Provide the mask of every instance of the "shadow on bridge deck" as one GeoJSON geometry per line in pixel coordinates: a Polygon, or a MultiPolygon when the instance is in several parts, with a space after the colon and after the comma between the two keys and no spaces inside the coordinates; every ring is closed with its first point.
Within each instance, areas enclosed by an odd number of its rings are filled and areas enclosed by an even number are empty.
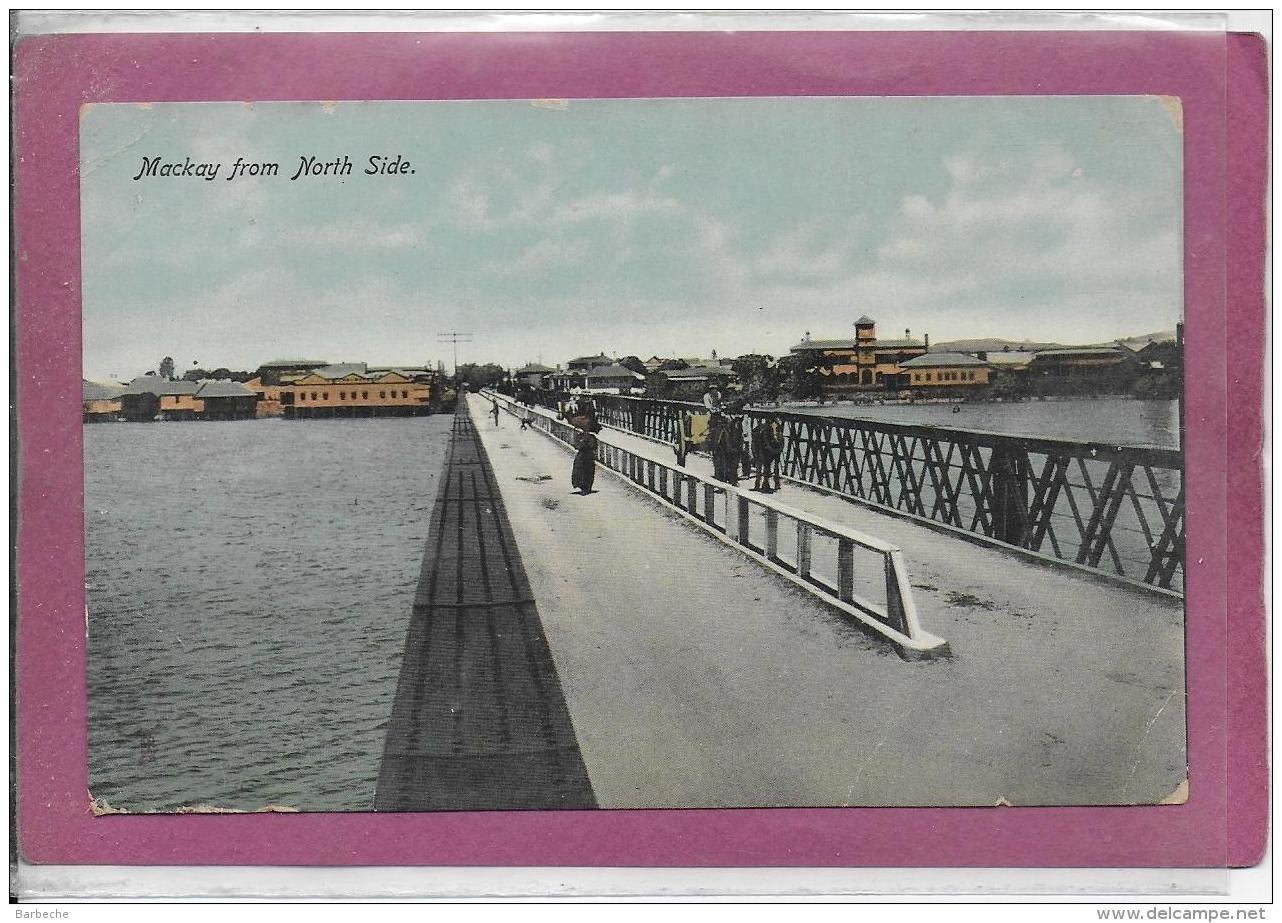
{"type": "Polygon", "coordinates": [[[376,792],[375,809],[383,811],[591,808],[596,805],[537,609],[494,476],[463,401],[454,421],[442,482],[435,503],[376,792]]]}

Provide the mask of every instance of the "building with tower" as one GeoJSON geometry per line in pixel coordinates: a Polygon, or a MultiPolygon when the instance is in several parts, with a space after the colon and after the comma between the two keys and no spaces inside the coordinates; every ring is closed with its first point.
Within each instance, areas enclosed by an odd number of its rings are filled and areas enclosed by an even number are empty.
{"type": "Polygon", "coordinates": [[[876,335],[875,320],[864,314],[854,324],[855,336],[838,339],[812,339],[808,331],[802,341],[792,347],[791,351],[804,368],[814,368],[826,397],[840,397],[864,391],[881,391],[891,386],[901,364],[926,354],[929,348],[929,339],[916,340],[907,329],[902,339],[879,340],[876,335]]]}

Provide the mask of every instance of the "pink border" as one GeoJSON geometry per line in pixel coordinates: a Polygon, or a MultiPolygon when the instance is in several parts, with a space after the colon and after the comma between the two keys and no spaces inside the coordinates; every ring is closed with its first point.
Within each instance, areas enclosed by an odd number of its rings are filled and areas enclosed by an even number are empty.
{"type": "Polygon", "coordinates": [[[781,866],[1213,866],[1254,862],[1262,850],[1267,798],[1263,768],[1263,616],[1258,593],[1235,591],[1228,612],[1225,587],[1261,587],[1262,554],[1259,464],[1263,301],[1258,279],[1263,259],[1263,156],[1266,119],[1263,46],[1210,34],[1140,33],[912,33],[246,34],[41,36],[21,40],[15,52],[17,391],[20,460],[17,663],[20,849],[34,862],[144,864],[781,866]],[[1189,532],[1188,656],[1191,798],[1184,806],[1137,808],[978,809],[798,809],[370,815],[350,814],[92,817],[86,795],[81,449],[77,372],[81,361],[77,110],[82,102],[135,101],[817,95],[1169,94],[1183,99],[1186,137],[1186,296],[1189,381],[1199,383],[1188,402],[1189,532]],[[1227,236],[1225,188],[1231,177],[1235,227],[1227,236]],[[1236,127],[1226,147],[1224,125],[1230,114],[1236,127]]]}

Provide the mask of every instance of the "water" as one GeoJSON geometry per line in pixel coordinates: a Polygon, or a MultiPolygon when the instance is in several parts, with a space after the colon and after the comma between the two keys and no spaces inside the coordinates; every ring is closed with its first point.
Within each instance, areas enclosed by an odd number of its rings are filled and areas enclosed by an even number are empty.
{"type": "Polygon", "coordinates": [[[835,417],[935,425],[952,428],[1113,444],[1142,444],[1179,448],[1178,401],[1149,401],[1120,398],[1101,398],[1000,403],[903,404],[887,405],[840,404],[821,407],[810,405],[784,407],[790,411],[821,414],[835,417]]]}
{"type": "Polygon", "coordinates": [[[307,810],[369,810],[451,416],[422,418],[288,422],[279,420],[175,424],[106,424],[85,426],[89,777],[92,794],[131,811],[164,811],[190,804],[251,810],[271,803],[307,810]]]}

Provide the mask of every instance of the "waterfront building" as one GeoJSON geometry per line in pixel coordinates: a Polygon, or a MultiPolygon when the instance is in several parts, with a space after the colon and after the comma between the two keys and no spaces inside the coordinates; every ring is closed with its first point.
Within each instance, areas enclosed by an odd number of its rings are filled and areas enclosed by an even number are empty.
{"type": "Polygon", "coordinates": [[[1008,348],[1002,350],[980,351],[973,353],[977,358],[988,363],[990,370],[990,382],[995,385],[1002,386],[1007,394],[1026,394],[1029,366],[1036,353],[1025,350],[1013,350],[1008,348]]]}
{"type": "MultiPolygon", "coordinates": [[[[893,386],[892,376],[898,375],[903,364],[928,353],[930,348],[929,335],[920,340],[911,337],[910,331],[906,330],[904,338],[894,339],[876,340],[874,347],[874,363],[871,383],[874,388],[893,386]]],[[[866,387],[867,377],[864,368],[861,372],[861,387],[866,387]]]]}
{"type": "Polygon", "coordinates": [[[278,417],[283,415],[282,394],[288,391],[288,385],[281,385],[279,377],[273,376],[277,384],[270,384],[266,382],[260,368],[259,374],[245,382],[245,386],[254,392],[257,398],[256,407],[256,415],[260,417],[278,417]]]}
{"type": "Polygon", "coordinates": [[[791,351],[803,367],[817,367],[825,396],[837,397],[861,391],[880,390],[893,385],[892,377],[898,375],[901,364],[929,352],[929,339],[915,340],[907,329],[904,338],[877,340],[874,318],[864,315],[855,322],[855,336],[836,339],[812,339],[808,332],[802,341],[792,347],[791,351]]]}
{"type": "Polygon", "coordinates": [[[195,381],[166,379],[155,375],[146,375],[135,379],[125,387],[120,397],[120,417],[132,422],[248,419],[256,415],[257,393],[246,385],[228,380],[209,380],[195,381]]]}
{"type": "Polygon", "coordinates": [[[209,420],[243,420],[256,418],[258,398],[256,392],[245,384],[228,380],[201,381],[192,401],[199,404],[194,418],[209,420]]]}
{"type": "Polygon", "coordinates": [[[369,370],[364,363],[348,363],[322,367],[288,385],[281,397],[285,418],[292,419],[342,417],[404,416],[424,415],[431,412],[432,391],[435,385],[434,374],[425,369],[407,370],[369,370]]]}
{"type": "Polygon", "coordinates": [[[255,379],[268,386],[277,386],[292,379],[296,379],[305,375],[318,368],[329,366],[328,360],[296,359],[282,358],[271,360],[262,364],[256,371],[255,379]]]}
{"type": "Polygon", "coordinates": [[[82,410],[83,422],[114,422],[122,416],[122,402],[121,397],[125,389],[125,385],[113,382],[94,382],[82,379],[82,410]]]}
{"type": "Polygon", "coordinates": [[[1121,393],[1129,391],[1140,369],[1140,364],[1127,350],[1114,346],[1098,346],[1053,349],[1038,351],[1029,363],[1028,375],[1031,388],[1038,394],[1121,393]]]}
{"type": "Polygon", "coordinates": [[[154,420],[193,420],[202,406],[195,396],[199,386],[197,382],[182,380],[170,380],[157,375],[146,375],[137,377],[127,385],[121,395],[121,413],[129,422],[146,422],[154,420]]]}
{"type": "Polygon", "coordinates": [[[1174,340],[1160,340],[1150,339],[1147,343],[1133,353],[1135,358],[1143,366],[1151,370],[1162,370],[1182,374],[1183,368],[1183,347],[1174,340]]]}
{"type": "Polygon", "coordinates": [[[890,385],[897,388],[908,388],[930,392],[968,390],[989,385],[991,370],[987,363],[973,355],[955,352],[941,352],[920,355],[899,365],[899,369],[890,385]]]}
{"type": "Polygon", "coordinates": [[[268,361],[259,366],[254,375],[245,385],[257,394],[256,414],[260,417],[279,417],[284,415],[283,395],[288,394],[290,384],[318,369],[330,366],[327,360],[281,358],[268,361]]]}

